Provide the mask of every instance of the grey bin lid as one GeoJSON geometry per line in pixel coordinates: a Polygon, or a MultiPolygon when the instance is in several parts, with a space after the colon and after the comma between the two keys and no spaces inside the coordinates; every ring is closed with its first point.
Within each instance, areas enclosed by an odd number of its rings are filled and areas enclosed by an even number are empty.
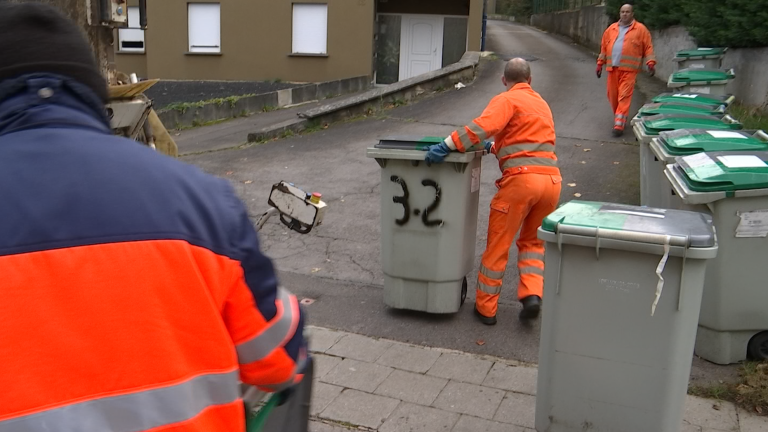
{"type": "Polygon", "coordinates": [[[677,210],[658,209],[636,206],[574,200],[562,206],[544,219],[541,229],[545,231],[583,236],[598,237],[598,229],[600,229],[599,237],[643,243],[645,242],[659,244],[659,239],[665,236],[673,237],[672,245],[696,248],[713,248],[716,244],[711,216],[701,213],[677,210]],[[680,244],[681,239],[687,239],[687,244],[680,244]]]}

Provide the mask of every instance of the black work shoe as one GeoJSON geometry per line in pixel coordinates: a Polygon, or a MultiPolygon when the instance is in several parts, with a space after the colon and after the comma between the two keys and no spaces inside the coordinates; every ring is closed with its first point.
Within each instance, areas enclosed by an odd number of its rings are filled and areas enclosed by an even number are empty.
{"type": "Polygon", "coordinates": [[[523,308],[519,315],[520,320],[529,320],[536,319],[539,315],[541,308],[541,297],[534,295],[525,298],[521,300],[523,308]]]}
{"type": "Polygon", "coordinates": [[[612,131],[612,135],[615,137],[619,137],[623,135],[624,131],[623,129],[614,128],[612,131]]]}
{"type": "Polygon", "coordinates": [[[491,326],[491,325],[495,325],[497,322],[496,316],[491,317],[487,317],[483,315],[475,308],[474,310],[476,315],[479,319],[481,323],[491,326]]]}

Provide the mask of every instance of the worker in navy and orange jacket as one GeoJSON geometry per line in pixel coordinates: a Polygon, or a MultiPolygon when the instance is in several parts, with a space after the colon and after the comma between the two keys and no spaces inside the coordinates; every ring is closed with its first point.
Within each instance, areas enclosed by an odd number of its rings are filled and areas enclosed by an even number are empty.
{"type": "Polygon", "coordinates": [[[485,143],[486,149],[496,155],[503,175],[496,183],[498,191],[491,202],[487,247],[482,257],[476,292],[476,313],[484,324],[495,325],[498,302],[507,265],[509,251],[519,230],[517,264],[519,272],[518,296],[523,306],[520,316],[522,320],[537,318],[540,310],[543,291],[544,259],[544,244],[537,236],[537,230],[546,216],[555,210],[559,200],[562,181],[555,152],[555,129],[552,113],[547,103],[530,87],[531,79],[530,66],[525,60],[517,58],[507,63],[502,81],[507,91],[493,98],[483,113],[469,125],[454,132],[441,143],[430,147],[425,160],[430,164],[442,162],[451,150],[463,152],[473,146],[485,143]],[[495,143],[485,142],[489,137],[495,137],[495,143]]]}
{"type": "Polygon", "coordinates": [[[602,36],[601,49],[597,62],[596,74],[599,79],[602,75],[603,67],[607,64],[608,76],[608,96],[614,115],[613,136],[619,136],[623,134],[628,118],[637,75],[641,69],[644,58],[651,76],[655,75],[655,60],[651,34],[645,26],[634,19],[634,10],[632,5],[626,4],[620,9],[620,20],[607,28],[602,36]]]}
{"type": "Polygon", "coordinates": [[[304,319],[295,296],[279,287],[271,261],[260,252],[257,236],[243,204],[228,183],[130,140],[113,136],[105,109],[108,88],[97,67],[89,44],[74,24],[52,8],[37,3],[0,4],[0,208],[0,365],[0,432],[74,431],[231,432],[244,430],[245,418],[240,391],[241,381],[275,393],[298,383],[308,358],[303,332],[304,319]]]}

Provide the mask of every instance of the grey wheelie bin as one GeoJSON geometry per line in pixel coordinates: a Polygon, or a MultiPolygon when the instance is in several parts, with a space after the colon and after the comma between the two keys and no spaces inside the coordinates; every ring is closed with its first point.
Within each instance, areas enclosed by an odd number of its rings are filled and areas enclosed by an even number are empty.
{"type": "Polygon", "coordinates": [[[650,166],[642,162],[652,158],[649,146],[652,139],[659,136],[660,132],[686,129],[729,130],[739,130],[743,128],[740,123],[728,115],[722,118],[683,114],[663,114],[649,117],[633,125],[633,131],[640,144],[641,194],[641,205],[650,207],[651,192],[648,188],[648,182],[643,180],[652,175],[649,171],[650,166]]]}
{"type": "Polygon", "coordinates": [[[720,249],[717,258],[708,265],[696,344],[696,354],[705,359],[718,364],[736,363],[750,357],[760,360],[768,360],[768,268],[765,261],[768,256],[768,171],[768,151],[737,155],[719,152],[714,152],[676,158],[676,163],[667,167],[665,173],[676,193],[686,205],[707,207],[714,218],[720,249]]]}
{"type": "Polygon", "coordinates": [[[652,99],[652,103],[677,103],[681,102],[691,104],[713,106],[726,105],[726,107],[730,106],[735,100],[734,95],[716,95],[699,93],[683,92],[676,92],[674,93],[663,93],[658,95],[652,99]]]}
{"type": "Polygon", "coordinates": [[[429,145],[440,142],[440,138],[392,138],[382,140],[375,146],[367,149],[367,157],[376,159],[381,167],[381,262],[384,275],[384,302],[389,307],[436,313],[456,313],[464,302],[467,292],[467,276],[474,266],[481,168],[483,149],[463,153],[453,152],[447,156],[444,163],[427,166],[424,161],[425,151],[429,145]]]}
{"type": "Polygon", "coordinates": [[[695,49],[678,51],[673,59],[677,66],[678,70],[687,68],[694,69],[721,69],[727,48],[706,48],[702,47],[695,49]]]}
{"type": "Polygon", "coordinates": [[[649,192],[648,206],[652,207],[674,209],[680,209],[681,202],[674,192],[665,175],[664,170],[668,164],[674,164],[676,157],[691,155],[703,152],[727,152],[737,154],[745,152],[768,151],[768,134],[762,130],[714,131],[692,129],[662,132],[650,144],[650,153],[640,162],[647,165],[642,171],[648,173],[641,181],[646,183],[645,187],[649,192]]]}
{"type": "Polygon", "coordinates": [[[700,93],[718,95],[723,95],[727,94],[726,89],[727,84],[736,77],[733,69],[726,70],[712,69],[683,69],[671,74],[666,85],[670,88],[674,88],[678,91],[685,92],[700,93]]]}
{"type": "Polygon", "coordinates": [[[710,217],[702,213],[658,210],[626,205],[571,201],[546,218],[539,230],[539,238],[546,240],[546,263],[536,408],[536,430],[552,432],[612,431],[631,432],[679,432],[682,423],[707,261],[717,256],[717,243],[710,217]]]}

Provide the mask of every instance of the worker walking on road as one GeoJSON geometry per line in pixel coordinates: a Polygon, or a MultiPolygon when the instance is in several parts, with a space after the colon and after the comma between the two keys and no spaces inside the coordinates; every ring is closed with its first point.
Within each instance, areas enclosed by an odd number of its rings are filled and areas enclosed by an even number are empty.
{"type": "Polygon", "coordinates": [[[555,152],[555,128],[551,111],[547,103],[531,87],[530,65],[524,60],[517,58],[507,62],[502,80],[507,91],[493,98],[482,114],[470,124],[454,132],[441,143],[430,147],[425,159],[429,164],[442,162],[450,151],[464,152],[474,145],[485,143],[486,150],[496,155],[503,175],[496,183],[498,190],[491,204],[487,243],[478,277],[475,310],[481,322],[488,325],[496,324],[496,315],[510,248],[519,230],[517,263],[519,272],[518,297],[522,304],[521,320],[535,319],[539,314],[543,292],[544,260],[544,243],[537,238],[537,230],[545,217],[555,210],[558,203],[562,181],[555,152]],[[484,142],[488,137],[495,137],[495,143],[484,142]]]}
{"type": "Polygon", "coordinates": [[[299,383],[308,357],[303,332],[304,318],[296,297],[278,286],[272,262],[260,252],[257,236],[246,210],[229,183],[130,140],[113,135],[104,104],[108,96],[107,85],[98,68],[90,46],[79,28],[55,9],[39,3],[0,3],[0,186],[0,293],[0,363],[0,432],[75,431],[124,432],[129,431],[220,432],[245,431],[245,414],[240,392],[241,381],[275,393],[299,383]]]}
{"type": "Polygon", "coordinates": [[[655,66],[656,62],[650,33],[646,27],[634,19],[634,9],[632,5],[626,4],[620,8],[620,20],[609,27],[603,34],[600,53],[597,62],[596,74],[599,79],[602,75],[603,67],[607,64],[608,76],[608,98],[611,104],[614,116],[613,136],[619,136],[623,134],[628,118],[637,74],[641,70],[644,58],[651,76],[655,75],[655,66]]]}

